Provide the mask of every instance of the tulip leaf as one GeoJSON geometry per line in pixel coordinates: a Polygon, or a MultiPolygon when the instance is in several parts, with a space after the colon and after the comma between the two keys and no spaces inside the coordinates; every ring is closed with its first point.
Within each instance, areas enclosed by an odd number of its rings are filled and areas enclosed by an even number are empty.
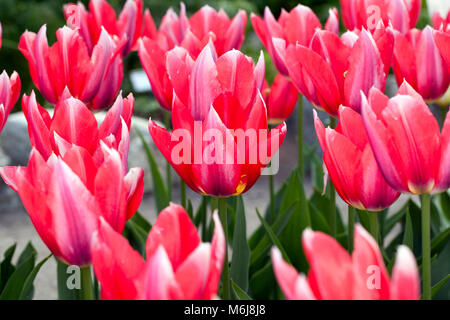
{"type": "Polygon", "coordinates": [[[132,221],[141,228],[144,232],[149,233],[152,227],[151,223],[144,217],[139,213],[141,212],[136,212],[130,220],[132,221]]]}
{"type": "Polygon", "coordinates": [[[312,229],[314,230],[323,232],[329,234],[331,233],[331,231],[328,223],[323,215],[316,207],[312,202],[309,202],[309,208],[311,219],[312,229]]]}
{"type": "Polygon", "coordinates": [[[240,288],[238,284],[231,279],[231,284],[233,292],[234,295],[237,300],[252,300],[252,298],[241,288],[240,288]]]}
{"type": "Polygon", "coordinates": [[[382,231],[382,236],[383,238],[387,236],[392,230],[396,224],[400,222],[405,214],[406,214],[406,210],[408,206],[407,202],[400,210],[388,217],[386,219],[383,226],[382,231]]]}
{"type": "Polygon", "coordinates": [[[57,274],[58,296],[58,300],[78,300],[80,297],[80,289],[69,289],[68,284],[69,278],[73,275],[67,270],[70,266],[62,262],[55,257],[57,264],[57,274]]]}
{"type": "Polygon", "coordinates": [[[446,274],[448,275],[446,276],[436,284],[432,287],[432,291],[431,293],[432,297],[436,296],[439,292],[447,283],[450,279],[450,274],[446,274]]]}
{"type": "Polygon", "coordinates": [[[148,233],[135,222],[131,219],[126,223],[124,233],[125,236],[128,240],[131,246],[136,250],[141,253],[141,255],[145,257],[145,251],[146,242],[148,235],[148,233]]]}
{"type": "Polygon", "coordinates": [[[235,223],[233,241],[232,246],[233,252],[231,265],[230,276],[236,285],[244,291],[248,290],[249,273],[250,251],[247,240],[246,219],[243,199],[240,195],[237,199],[235,223]]]}
{"type": "Polygon", "coordinates": [[[32,298],[33,288],[33,283],[35,279],[37,274],[45,263],[52,255],[51,253],[50,255],[45,258],[36,265],[32,271],[26,278],[26,280],[22,289],[19,300],[28,300],[32,298]]]}
{"type": "Polygon", "coordinates": [[[447,223],[448,224],[450,224],[450,197],[448,193],[449,192],[444,192],[438,195],[439,199],[439,200],[443,215],[444,216],[447,223]]]}
{"type": "Polygon", "coordinates": [[[153,190],[156,208],[158,213],[164,209],[169,206],[170,200],[166,187],[164,184],[163,179],[153,155],[148,144],[140,131],[136,130],[137,133],[144,147],[149,163],[152,175],[153,186],[153,190]]]}
{"type": "Polygon", "coordinates": [[[271,260],[269,260],[264,266],[253,274],[252,275],[249,282],[251,295],[255,300],[266,300],[271,298],[271,293],[273,292],[277,285],[274,274],[271,260]]]}
{"type": "Polygon", "coordinates": [[[292,263],[289,258],[288,254],[287,254],[279,240],[274,233],[272,229],[265,220],[260,214],[258,210],[256,208],[256,212],[259,219],[273,244],[275,246],[280,250],[285,261],[286,260],[289,264],[293,264],[292,263]]]}
{"type": "Polygon", "coordinates": [[[411,249],[412,252],[414,244],[413,237],[413,228],[411,219],[409,211],[409,209],[407,209],[406,220],[405,225],[405,229],[403,235],[403,241],[402,243],[407,246],[411,249]]]}
{"type": "Polygon", "coordinates": [[[0,265],[0,293],[2,292],[9,278],[13,273],[15,271],[15,267],[13,266],[11,262],[16,248],[16,243],[9,247],[4,254],[4,258],[0,265]]]}
{"type": "Polygon", "coordinates": [[[37,254],[35,250],[28,244],[20,256],[16,269],[13,273],[9,278],[0,296],[0,300],[17,300],[20,298],[22,290],[26,283],[28,275],[32,272],[34,268],[35,260],[37,254]]]}

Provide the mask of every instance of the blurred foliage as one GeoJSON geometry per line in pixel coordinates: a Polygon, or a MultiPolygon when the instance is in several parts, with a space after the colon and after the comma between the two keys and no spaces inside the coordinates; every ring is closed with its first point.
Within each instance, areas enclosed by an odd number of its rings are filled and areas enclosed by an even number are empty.
{"type": "MultiPolygon", "coordinates": [[[[22,92],[29,94],[34,87],[29,75],[27,62],[17,48],[22,33],[26,30],[37,32],[43,24],[47,24],[47,32],[50,45],[54,42],[56,29],[63,26],[65,22],[62,11],[62,5],[71,1],[52,0],[0,0],[0,19],[3,29],[3,46],[0,52],[1,69],[5,69],[10,75],[15,69],[20,75],[23,86],[22,92]]],[[[218,9],[223,8],[231,17],[241,8],[248,12],[255,12],[262,16],[265,7],[268,6],[277,17],[282,9],[290,10],[298,4],[299,0],[186,0],[185,2],[188,13],[190,15],[206,4],[218,9]]],[[[170,6],[179,12],[179,0],[144,0],[144,7],[150,9],[155,21],[159,22],[170,6]]],[[[312,8],[323,23],[327,20],[329,8],[339,7],[339,0],[303,0],[301,3],[312,8]]],[[[242,51],[256,59],[263,48],[257,36],[253,33],[250,21],[247,22],[247,36],[242,51]]],[[[145,99],[137,99],[136,110],[138,114],[148,116],[149,112],[155,110],[156,101],[149,102],[145,99]]],[[[141,68],[137,54],[133,52],[125,61],[125,70],[127,71],[141,68]]],[[[276,72],[267,53],[265,53],[267,76],[270,81],[276,72]]],[[[108,0],[118,12],[126,0],[108,0]]],[[[125,94],[131,91],[131,85],[128,77],[126,76],[123,83],[123,89],[125,94]]],[[[427,10],[423,9],[419,27],[423,27],[428,21],[427,10]]],[[[87,7],[89,0],[81,0],[87,7]]],[[[17,105],[16,109],[21,108],[17,105]]],[[[424,0],[424,9],[426,4],[424,0]]]]}

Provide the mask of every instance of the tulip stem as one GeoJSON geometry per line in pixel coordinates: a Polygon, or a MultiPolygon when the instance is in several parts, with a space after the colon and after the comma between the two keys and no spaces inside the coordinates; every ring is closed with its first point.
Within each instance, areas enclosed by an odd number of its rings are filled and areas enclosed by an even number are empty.
{"type": "Polygon", "coordinates": [[[368,212],[369,218],[370,228],[370,232],[373,237],[377,243],[378,244],[379,244],[378,227],[378,216],[377,212],[368,212]]]}
{"type": "MultiPolygon", "coordinates": [[[[171,166],[169,162],[167,160],[166,165],[166,175],[167,181],[166,179],[167,185],[167,189],[168,195],[170,202],[172,199],[172,183],[171,170],[171,166]]],[[[164,111],[163,113],[164,115],[164,123],[167,130],[170,131],[170,124],[171,120],[170,118],[171,116],[169,112],[164,111]]]]}
{"type": "Polygon", "coordinates": [[[355,208],[351,207],[353,206],[348,206],[348,250],[351,254],[353,250],[354,240],[354,234],[355,214],[355,208]]]}
{"type": "Polygon", "coordinates": [[[93,300],[94,298],[93,294],[93,290],[91,274],[90,266],[88,266],[80,269],[81,281],[81,287],[80,298],[83,300],[93,300]]]}
{"type": "Polygon", "coordinates": [[[185,207],[185,210],[187,205],[186,196],[186,185],[182,179],[180,179],[180,183],[181,197],[181,203],[184,209],[185,207]]]}
{"type": "Polygon", "coordinates": [[[272,224],[275,220],[275,212],[274,193],[274,181],[272,173],[270,176],[269,174],[269,181],[270,199],[270,206],[271,220],[272,224]]]}
{"type": "Polygon", "coordinates": [[[228,227],[227,204],[227,198],[218,198],[219,204],[219,213],[224,232],[225,236],[225,242],[226,246],[225,253],[225,260],[223,268],[222,277],[222,298],[225,300],[230,300],[230,280],[229,276],[228,245],[228,227]]]}
{"type": "Polygon", "coordinates": [[[422,213],[422,267],[423,277],[423,300],[431,300],[431,266],[430,231],[430,195],[428,194],[421,195],[422,213]]]}
{"type": "Polygon", "coordinates": [[[302,94],[299,94],[298,101],[298,136],[297,135],[298,143],[298,168],[301,179],[303,180],[304,176],[304,170],[303,149],[303,98],[302,94]]]}
{"type": "MultiPolygon", "coordinates": [[[[331,234],[335,239],[337,234],[336,217],[336,192],[332,181],[330,180],[329,184],[330,188],[330,222],[331,234]]],[[[330,116],[330,126],[331,128],[335,128],[336,124],[336,119],[332,116],[330,116]]]]}

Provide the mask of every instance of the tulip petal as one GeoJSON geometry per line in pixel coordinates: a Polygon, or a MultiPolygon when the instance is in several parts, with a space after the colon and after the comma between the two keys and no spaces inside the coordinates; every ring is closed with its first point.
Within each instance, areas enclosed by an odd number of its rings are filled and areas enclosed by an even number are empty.
{"type": "Polygon", "coordinates": [[[393,268],[391,286],[391,291],[392,299],[399,300],[418,300],[420,297],[420,279],[416,260],[410,249],[404,245],[398,247],[395,263],[393,268]]]}

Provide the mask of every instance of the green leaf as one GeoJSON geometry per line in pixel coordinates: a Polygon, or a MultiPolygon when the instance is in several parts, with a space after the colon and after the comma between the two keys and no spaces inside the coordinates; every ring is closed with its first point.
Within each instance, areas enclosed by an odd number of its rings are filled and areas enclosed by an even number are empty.
{"type": "Polygon", "coordinates": [[[124,233],[125,238],[127,238],[131,246],[136,250],[141,253],[142,256],[145,256],[145,251],[146,241],[148,236],[148,232],[147,232],[136,223],[132,220],[130,220],[126,223],[124,233]]]}
{"type": "Polygon", "coordinates": [[[137,225],[144,231],[147,233],[149,233],[152,227],[151,223],[144,217],[138,212],[136,212],[130,220],[134,222],[137,225]]]}
{"type": "Polygon", "coordinates": [[[31,300],[32,296],[33,288],[33,283],[37,274],[41,268],[45,263],[52,255],[51,253],[50,255],[45,258],[35,266],[31,273],[28,275],[25,282],[20,295],[20,300],[31,300]]]}
{"type": "Polygon", "coordinates": [[[272,266],[272,262],[269,260],[263,267],[254,273],[250,279],[250,283],[251,295],[255,300],[267,300],[272,298],[272,294],[275,288],[277,288],[277,284],[275,278],[272,266]]]}
{"type": "Polygon", "coordinates": [[[250,251],[247,241],[246,230],[246,219],[243,199],[240,195],[237,199],[236,214],[234,232],[232,247],[233,251],[230,274],[231,279],[244,291],[248,290],[249,273],[250,251]]]}
{"type": "Polygon", "coordinates": [[[4,254],[4,260],[1,262],[0,267],[0,293],[2,292],[8,280],[15,270],[15,268],[12,264],[11,262],[16,248],[16,243],[9,247],[4,254]]]}
{"type": "Polygon", "coordinates": [[[36,257],[37,255],[37,253],[35,249],[32,245],[31,242],[28,242],[26,246],[20,255],[16,264],[16,267],[18,267],[23,263],[29,259],[29,257],[36,257]]]}
{"type": "Polygon", "coordinates": [[[444,192],[440,194],[439,195],[439,200],[443,215],[449,224],[450,222],[450,197],[448,193],[449,192],[444,192]]]}
{"type": "Polygon", "coordinates": [[[413,241],[413,228],[411,219],[409,211],[409,209],[408,207],[406,216],[405,229],[403,235],[403,239],[402,243],[407,246],[413,251],[414,242],[413,241]]]}
{"type": "Polygon", "coordinates": [[[406,213],[406,210],[408,206],[407,202],[400,210],[388,217],[387,217],[383,226],[382,232],[383,238],[392,231],[392,230],[397,223],[401,221],[403,217],[406,213]]]}
{"type": "Polygon", "coordinates": [[[450,274],[449,274],[446,276],[436,284],[432,287],[432,291],[431,294],[433,298],[447,283],[450,279],[450,274]]]}
{"type": "Polygon", "coordinates": [[[138,129],[136,131],[144,147],[149,163],[152,175],[153,185],[153,190],[156,207],[158,213],[164,209],[169,206],[170,200],[166,187],[164,184],[162,176],[160,172],[157,164],[153,156],[149,146],[142,134],[138,129]]]}
{"type": "Polygon", "coordinates": [[[231,284],[234,296],[235,296],[237,300],[252,300],[250,296],[241,288],[240,288],[238,284],[231,279],[231,284]]]}
{"type": "Polygon", "coordinates": [[[273,244],[274,245],[280,250],[282,254],[284,259],[290,264],[292,264],[287,254],[282,245],[277,237],[274,233],[272,229],[265,220],[260,214],[258,210],[256,208],[256,212],[259,219],[273,244]]]}
{"type": "Polygon", "coordinates": [[[328,222],[322,213],[316,207],[312,202],[309,202],[309,209],[311,218],[312,228],[314,230],[323,232],[330,235],[331,231],[328,222]]]}
{"type": "Polygon", "coordinates": [[[22,290],[25,284],[27,278],[29,274],[33,271],[35,260],[36,252],[32,250],[27,246],[21,256],[21,260],[20,265],[18,264],[16,269],[8,280],[5,287],[0,296],[0,300],[17,300],[20,298],[22,290]]]}

